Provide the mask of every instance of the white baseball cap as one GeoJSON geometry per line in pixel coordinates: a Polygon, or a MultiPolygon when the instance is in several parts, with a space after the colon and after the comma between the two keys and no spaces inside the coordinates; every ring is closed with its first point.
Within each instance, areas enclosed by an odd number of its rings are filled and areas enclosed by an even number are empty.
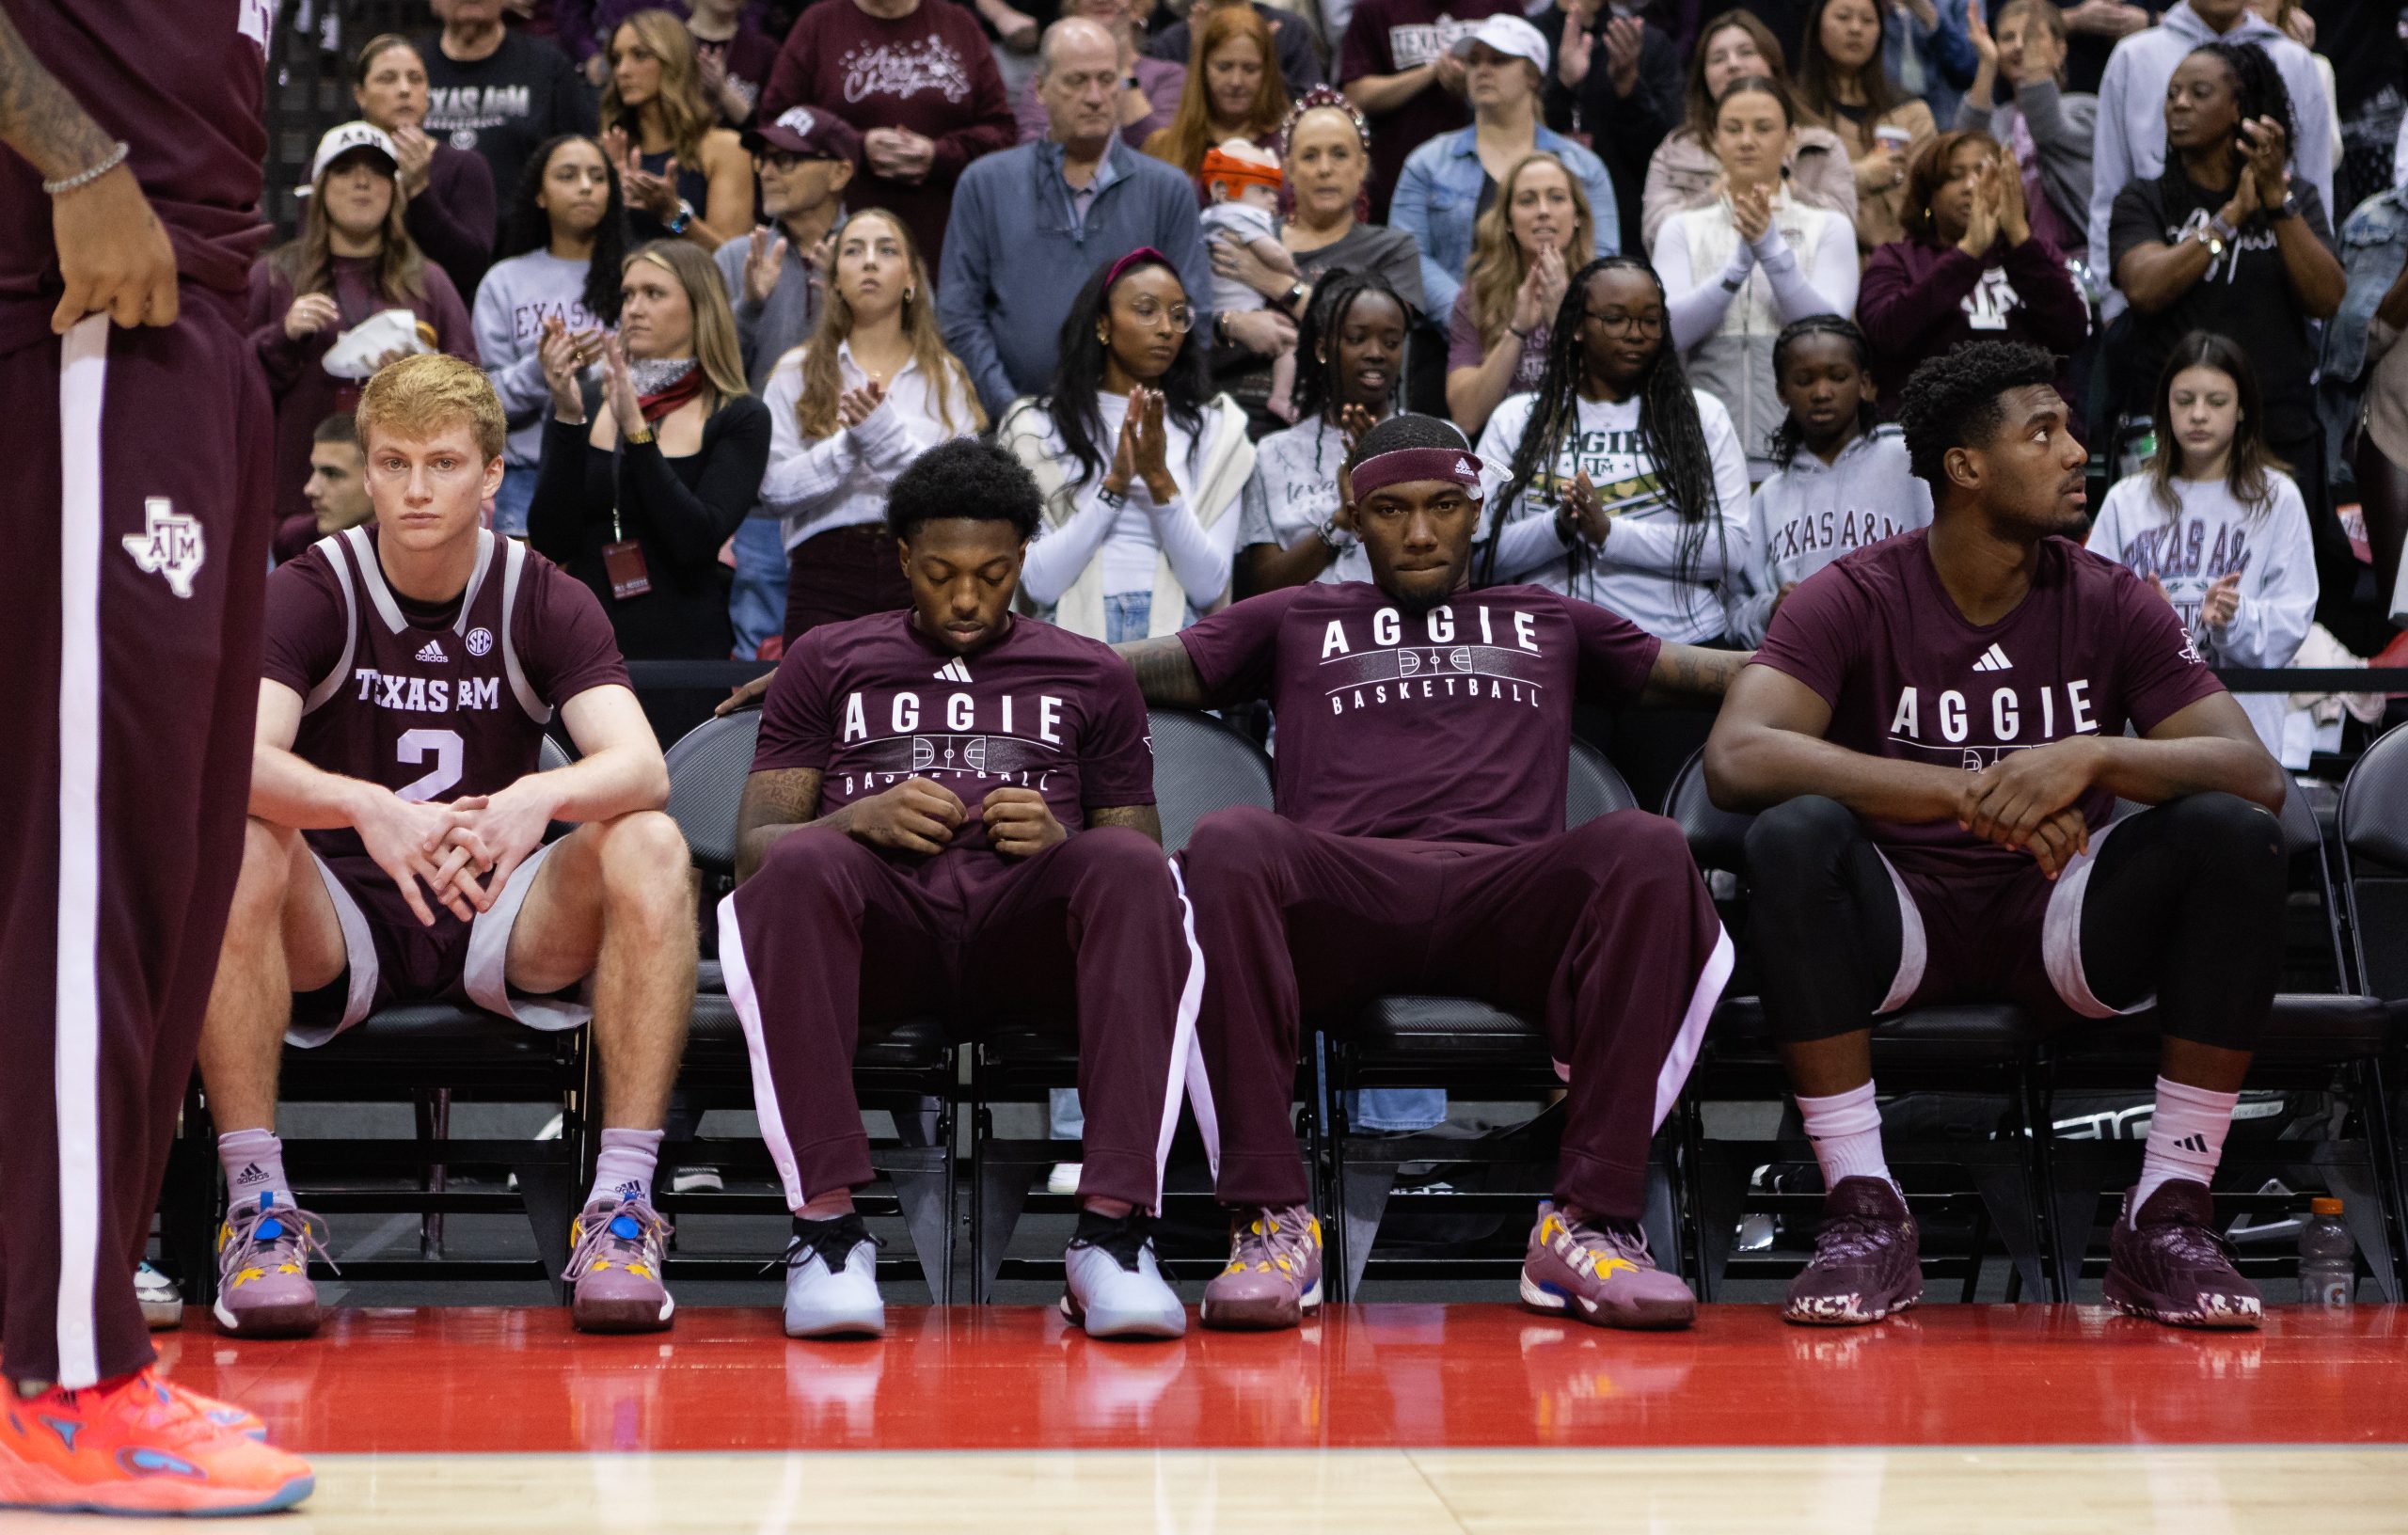
{"type": "Polygon", "coordinates": [[[1483,44],[1496,53],[1529,60],[1545,75],[1550,65],[1550,50],[1543,35],[1532,24],[1517,15],[1499,14],[1487,17],[1472,31],[1457,39],[1450,50],[1458,55],[1467,55],[1474,44],[1483,44]]]}
{"type": "Polygon", "coordinates": [[[398,154],[393,141],[386,132],[363,119],[339,125],[327,131],[321,139],[314,157],[310,174],[310,182],[314,185],[335,160],[355,150],[369,149],[382,154],[391,166],[398,167],[398,154]]]}

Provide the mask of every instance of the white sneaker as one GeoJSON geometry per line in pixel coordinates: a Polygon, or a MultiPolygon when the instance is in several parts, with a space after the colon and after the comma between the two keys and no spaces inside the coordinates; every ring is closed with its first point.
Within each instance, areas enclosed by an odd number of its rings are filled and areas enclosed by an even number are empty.
{"type": "Polygon", "coordinates": [[[1084,1165],[1079,1163],[1065,1163],[1054,1165],[1050,1171],[1046,1186],[1048,1194],[1066,1196],[1076,1195],[1084,1165]]]}
{"type": "Polygon", "coordinates": [[[881,1337],[884,1330],[883,1305],[876,1284],[877,1243],[857,1214],[849,1213],[829,1221],[795,1221],[795,1237],[785,1256],[787,1271],[784,1306],[784,1328],[793,1337],[881,1337]]]}
{"type": "Polygon", "coordinates": [[[178,1285],[146,1260],[138,1266],[135,1278],[137,1298],[145,1321],[150,1330],[172,1330],[180,1327],[183,1319],[184,1302],[178,1285]]]}
{"type": "Polygon", "coordinates": [[[1095,1338],[1178,1338],[1187,1330],[1183,1305],[1160,1274],[1150,1237],[1151,1220],[1141,1212],[1115,1220],[1084,1211],[1066,1256],[1066,1290],[1059,1305],[1065,1317],[1095,1338]]]}

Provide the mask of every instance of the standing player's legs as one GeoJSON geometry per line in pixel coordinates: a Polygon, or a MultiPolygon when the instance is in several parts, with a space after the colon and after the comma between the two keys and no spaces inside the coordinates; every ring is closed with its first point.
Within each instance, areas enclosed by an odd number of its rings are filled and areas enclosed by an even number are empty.
{"type": "Polygon", "coordinates": [[[1151,838],[1125,827],[1097,827],[1083,831],[996,875],[994,899],[978,923],[964,962],[964,995],[1048,1015],[1073,1008],[1078,1021],[1080,1099],[1088,1108],[1083,1130],[1080,1219],[1066,1259],[1065,1316],[1095,1337],[1175,1337],[1185,1333],[1185,1310],[1160,1274],[1150,1237],[1151,1217],[1159,1209],[1163,1167],[1177,1120],[1205,978],[1179,875],[1151,838]]]}
{"type": "Polygon", "coordinates": [[[317,861],[299,832],[254,818],[247,821],[239,874],[199,1046],[199,1065],[229,1190],[229,1210],[218,1235],[218,1293],[212,1312],[223,1330],[246,1337],[299,1337],[314,1331],[323,1316],[307,1268],[310,1250],[322,1240],[323,1223],[295,1205],[275,1130],[281,1058],[295,995],[333,985],[352,964],[341,922],[317,861]]]}
{"type": "Polygon", "coordinates": [[[2154,995],[2162,1036],[2154,1112],[2140,1179],[2115,1225],[2105,1298],[2124,1310],[2178,1325],[2254,1327],[2263,1308],[2257,1289],[2238,1274],[2213,1226],[2208,1193],[2253,1052],[2266,1025],[2279,976],[2287,866],[2280,825],[2265,809],[2228,794],[2209,793],[2168,801],[2115,825],[2089,859],[2062,876],[2051,903],[2044,944],[2050,982],[2066,1004],[2095,1018],[2135,1009],[2154,995]]]}
{"type": "MultiPolygon", "coordinates": [[[[582,826],[547,850],[514,916],[506,910],[507,888],[479,922],[508,921],[504,978],[510,992],[538,995],[562,990],[592,977],[594,1040],[601,1073],[601,1129],[594,1183],[572,1231],[572,1320],[584,1331],[642,1332],[669,1326],[674,1308],[662,1276],[668,1226],[652,1206],[652,1186],[668,1103],[682,1056],[695,995],[696,927],[688,847],[674,822],[663,813],[646,810],[582,826]]],[[[472,939],[469,964],[477,966],[479,946],[472,939]]]]}
{"type": "Polygon", "coordinates": [[[839,831],[810,827],[780,838],[747,882],[719,907],[720,947],[728,992],[746,1035],[758,1118],[795,1220],[784,1302],[784,1329],[795,1337],[879,1336],[884,1309],[875,1284],[876,1247],[853,1208],[851,1193],[875,1179],[851,1074],[862,1020],[934,1009],[947,1001],[947,950],[940,936],[960,926],[960,913],[942,908],[897,866],[839,831]]]}
{"type": "Polygon", "coordinates": [[[1607,1326],[1684,1326],[1694,1317],[1695,1299],[1677,1276],[1656,1270],[1640,1223],[1650,1143],[1682,1091],[1735,957],[1678,825],[1660,816],[1626,810],[1531,846],[1478,853],[1450,867],[1436,942],[1440,984],[1545,1017],[1559,1070],[1567,1082],[1566,1118],[1553,1205],[1541,1207],[1521,1280],[1526,1304],[1607,1326]]]}
{"type": "Polygon", "coordinates": [[[1922,925],[1904,891],[1854,813],[1827,797],[1803,795],[1757,815],[1747,836],[1754,952],[1764,1005],[1825,1179],[1826,1218],[1814,1257],[1788,1291],[1784,1314],[1795,1322],[1845,1325],[1870,1322],[1914,1305],[1922,1295],[1918,1232],[1883,1157],[1871,1065],[1870,1030],[1875,1014],[1904,1005],[1923,972],[1922,925]]]}
{"type": "Polygon", "coordinates": [[[129,1480],[119,1461],[168,1431],[146,1369],[153,1356],[132,1286],[131,1260],[152,1210],[174,1124],[166,1084],[188,1075],[240,847],[259,663],[257,625],[267,534],[250,487],[265,410],[246,345],[228,301],[188,288],[175,326],[114,333],[102,319],[0,359],[0,451],[17,476],[0,633],[10,652],[0,705],[26,733],[0,760],[0,983],[9,997],[7,1072],[0,1072],[0,1194],[12,1212],[0,1290],[0,1368],[23,1393],[46,1382],[82,1390],[46,1395],[42,1415],[79,1418],[74,1433],[0,1435],[0,1500],[182,1510],[280,1506],[307,1495],[307,1467],[238,1435],[213,1430],[175,1449],[199,1478],[129,1480]]]}

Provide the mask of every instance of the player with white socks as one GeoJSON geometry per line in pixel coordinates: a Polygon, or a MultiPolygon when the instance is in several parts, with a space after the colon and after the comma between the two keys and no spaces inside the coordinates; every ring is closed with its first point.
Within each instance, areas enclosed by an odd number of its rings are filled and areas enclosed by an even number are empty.
{"type": "Polygon", "coordinates": [[[2202,662],[2170,607],[2134,575],[2061,537],[2082,526],[2086,453],[2054,388],[2055,360],[2038,348],[1983,341],[1924,363],[1907,388],[1904,426],[1914,470],[1934,489],[1934,525],[1842,558],[1792,591],[1730,695],[1705,752],[1707,781],[1718,805],[1759,813],[1747,841],[1762,996],[1830,1192],[1814,1258],[1789,1292],[1790,1321],[1842,1325],[1874,1321],[1921,1298],[1917,1230],[1883,1158],[1869,1042],[1873,1019],[1921,1003],[2013,1001],[2048,1021],[2110,1018],[2155,1005],[2163,1034],[2156,1112],[2142,1173],[2115,1226],[2105,1295],[2118,1308],[2178,1325],[2255,1326],[2260,1301],[2212,1229],[2208,1189],[2278,977],[2286,873],[2277,810],[2288,784],[2241,709],[2202,662]],[[2118,798],[2153,807],[2110,825],[2118,798]]]}

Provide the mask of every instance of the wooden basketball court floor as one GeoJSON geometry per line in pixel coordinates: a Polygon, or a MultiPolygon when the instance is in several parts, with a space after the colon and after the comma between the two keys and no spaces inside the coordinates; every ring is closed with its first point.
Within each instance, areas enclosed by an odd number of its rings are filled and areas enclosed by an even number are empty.
{"type": "MultiPolygon", "coordinates": [[[[320,1492],[299,1514],[212,1526],[290,1535],[817,1531],[1420,1532],[1689,1532],[1939,1535],[1996,1531],[2223,1535],[2259,1529],[2333,1535],[2408,1531],[2408,1309],[2376,1306],[2336,1317],[2276,1306],[2259,1334],[2183,1334],[2089,1307],[1932,1306],[1872,1330],[1788,1328],[1769,1306],[1713,1306],[1685,1334],[1621,1335],[1481,1303],[1334,1307],[1298,1333],[1191,1336],[1171,1344],[1095,1343],[1039,1307],[895,1307],[882,1343],[790,1342],[772,1308],[688,1307],[664,1337],[583,1338],[556,1308],[341,1310],[316,1340],[242,1343],[218,1337],[203,1312],[158,1341],[170,1374],[259,1410],[279,1441],[316,1459],[320,1492]]],[[[90,1521],[0,1515],[0,1532],[91,1529],[90,1521]]]]}

